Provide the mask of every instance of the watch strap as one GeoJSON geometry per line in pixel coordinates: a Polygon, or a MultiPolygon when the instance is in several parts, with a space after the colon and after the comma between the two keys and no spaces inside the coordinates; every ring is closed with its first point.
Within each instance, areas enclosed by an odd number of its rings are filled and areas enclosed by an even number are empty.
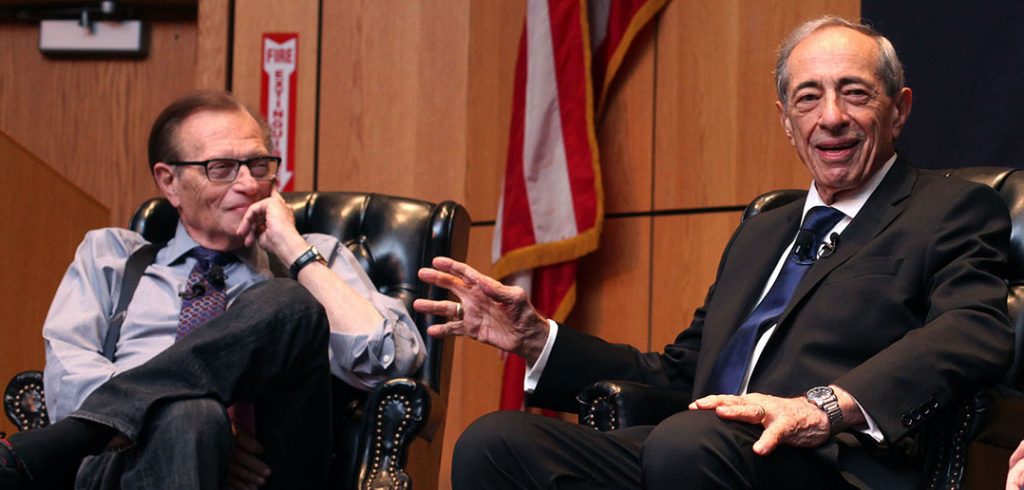
{"type": "Polygon", "coordinates": [[[289,273],[292,278],[297,280],[299,272],[308,265],[314,262],[319,262],[325,265],[328,265],[326,261],[316,248],[315,246],[311,246],[293,262],[289,268],[289,273]]]}

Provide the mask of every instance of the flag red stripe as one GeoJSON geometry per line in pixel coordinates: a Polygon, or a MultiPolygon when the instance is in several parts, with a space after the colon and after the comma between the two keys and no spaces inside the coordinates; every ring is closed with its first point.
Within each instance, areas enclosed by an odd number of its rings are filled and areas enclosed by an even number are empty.
{"type": "Polygon", "coordinates": [[[525,109],[528,45],[526,41],[528,26],[524,25],[516,65],[514,85],[512,120],[506,166],[503,212],[501,217],[502,235],[502,253],[534,244],[533,222],[530,212],[523,165],[523,145],[525,126],[525,109]]]}
{"type": "Polygon", "coordinates": [[[593,160],[597,156],[592,154],[589,128],[587,91],[582,89],[588,84],[581,18],[580,2],[550,2],[549,7],[554,48],[560,112],[562,121],[562,136],[565,147],[578,231],[592,228],[596,222],[596,202],[593,160]]]}

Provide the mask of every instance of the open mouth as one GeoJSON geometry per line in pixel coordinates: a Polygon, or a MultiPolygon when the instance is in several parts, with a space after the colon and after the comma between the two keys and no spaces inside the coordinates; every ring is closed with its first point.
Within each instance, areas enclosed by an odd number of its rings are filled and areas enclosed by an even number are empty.
{"type": "Polygon", "coordinates": [[[844,159],[850,156],[861,141],[853,139],[855,140],[851,140],[834,142],[820,143],[815,146],[817,150],[824,158],[832,160],[837,160],[844,159]]]}

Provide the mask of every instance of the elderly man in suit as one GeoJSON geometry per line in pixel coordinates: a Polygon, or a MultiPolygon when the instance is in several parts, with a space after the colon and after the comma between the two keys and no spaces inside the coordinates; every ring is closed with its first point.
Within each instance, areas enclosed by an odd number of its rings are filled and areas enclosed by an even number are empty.
{"type": "Polygon", "coordinates": [[[457,442],[452,473],[454,488],[906,488],[916,486],[921,467],[912,444],[922,424],[959,396],[1000,376],[1009,361],[1013,336],[1006,312],[1006,286],[1000,275],[1006,260],[1009,232],[1008,210],[996,193],[987,187],[915,170],[893,147],[911,111],[912,93],[904,84],[902,67],[889,40],[866,26],[827,16],[801,25],[781,44],[776,69],[779,117],[785,133],[812,177],[807,198],[743,221],[723,253],[715,282],[689,327],[660,353],[642,353],[629,346],[614,345],[554,323],[535,312],[522,289],[501,284],[460,263],[440,258],[420,278],[455,291],[462,303],[417,301],[416,310],[450,315],[452,321],[431,327],[432,336],[464,335],[525,357],[529,367],[525,388],[530,405],[572,410],[576,393],[601,378],[632,380],[678,390],[692,397],[689,408],[657,424],[602,433],[554,419],[515,412],[491,413],[472,424],[457,442]]]}

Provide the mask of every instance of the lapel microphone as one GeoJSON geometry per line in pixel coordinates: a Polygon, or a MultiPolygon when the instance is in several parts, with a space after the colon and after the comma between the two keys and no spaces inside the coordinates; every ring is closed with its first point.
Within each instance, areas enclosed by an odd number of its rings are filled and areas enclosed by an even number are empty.
{"type": "Polygon", "coordinates": [[[183,299],[188,300],[194,299],[204,294],[206,290],[205,286],[201,283],[197,283],[189,287],[185,288],[178,293],[179,297],[183,299]]]}
{"type": "Polygon", "coordinates": [[[825,258],[831,256],[837,249],[839,245],[840,241],[840,236],[838,233],[832,232],[829,238],[829,242],[822,245],[822,248],[819,254],[819,258],[825,258]]]}

